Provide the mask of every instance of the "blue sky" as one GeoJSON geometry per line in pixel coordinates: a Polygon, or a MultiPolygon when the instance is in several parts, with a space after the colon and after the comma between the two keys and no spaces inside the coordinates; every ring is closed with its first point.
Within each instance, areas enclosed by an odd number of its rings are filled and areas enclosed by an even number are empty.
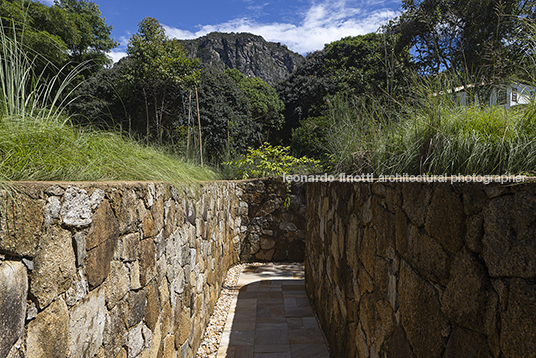
{"type": "Polygon", "coordinates": [[[114,27],[112,35],[122,45],[111,54],[115,61],[124,55],[130,36],[137,32],[138,22],[148,16],[157,18],[165,28],[168,35],[180,39],[190,39],[199,37],[213,31],[228,32],[248,32],[263,36],[266,40],[284,43],[293,51],[303,54],[324,48],[324,44],[334,41],[346,36],[353,36],[376,31],[381,24],[396,16],[401,4],[401,0],[232,0],[225,1],[205,0],[182,1],[166,0],[93,0],[99,7],[108,24],[114,27]]]}

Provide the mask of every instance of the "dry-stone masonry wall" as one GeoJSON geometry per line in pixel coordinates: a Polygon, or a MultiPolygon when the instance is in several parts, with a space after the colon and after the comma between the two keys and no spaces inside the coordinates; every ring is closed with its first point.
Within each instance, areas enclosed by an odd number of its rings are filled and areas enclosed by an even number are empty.
{"type": "MultiPolygon", "coordinates": [[[[269,197],[274,207],[265,211],[272,216],[269,223],[278,226],[283,217],[284,203],[288,196],[294,206],[300,199],[287,192],[286,186],[279,180],[275,190],[285,197],[277,198],[273,192],[265,194],[263,182],[209,182],[195,188],[179,188],[163,183],[16,183],[0,192],[0,358],[32,357],[193,357],[216,301],[229,266],[238,261],[244,240],[257,230],[254,224],[256,216],[249,216],[249,206],[255,209],[269,197]],[[252,196],[251,187],[260,193],[252,196]]],[[[297,257],[289,243],[280,255],[273,242],[279,234],[274,230],[272,234],[266,231],[260,239],[260,248],[253,251],[250,238],[246,241],[249,251],[260,258],[285,257],[289,253],[297,257]]],[[[284,231],[299,234],[296,228],[284,231]]]]}
{"type": "Polygon", "coordinates": [[[247,261],[304,262],[304,257],[306,229],[305,209],[305,189],[301,183],[292,183],[292,185],[283,182],[281,178],[268,178],[242,182],[243,192],[241,205],[249,207],[248,214],[243,223],[247,225],[246,235],[243,241],[241,259],[247,261]]]}
{"type": "Polygon", "coordinates": [[[0,191],[0,358],[39,357],[193,357],[215,303],[228,267],[239,260],[295,261],[305,258],[307,289],[327,337],[333,357],[406,358],[492,357],[497,358],[536,357],[536,184],[500,185],[433,183],[313,183],[288,185],[277,178],[247,181],[210,183],[181,189],[165,183],[18,183],[0,191]]]}
{"type": "Polygon", "coordinates": [[[491,357],[521,358],[536,357],[536,182],[516,185],[429,183],[307,183],[306,286],[328,340],[333,357],[388,358],[491,357]]]}

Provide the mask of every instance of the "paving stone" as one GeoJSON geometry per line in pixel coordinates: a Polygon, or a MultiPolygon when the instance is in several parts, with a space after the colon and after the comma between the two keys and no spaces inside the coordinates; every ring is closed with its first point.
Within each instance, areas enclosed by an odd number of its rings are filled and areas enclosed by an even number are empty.
{"type": "Polygon", "coordinates": [[[205,333],[205,338],[200,347],[197,357],[208,357],[201,352],[206,352],[215,340],[215,347],[210,347],[211,351],[217,353],[217,357],[235,358],[240,357],[256,358],[283,357],[308,357],[329,358],[329,352],[313,312],[307,300],[303,278],[303,266],[267,264],[239,264],[245,269],[237,280],[238,294],[232,299],[225,325],[219,338],[212,339],[205,333]],[[294,317],[289,317],[288,312],[294,317]]]}

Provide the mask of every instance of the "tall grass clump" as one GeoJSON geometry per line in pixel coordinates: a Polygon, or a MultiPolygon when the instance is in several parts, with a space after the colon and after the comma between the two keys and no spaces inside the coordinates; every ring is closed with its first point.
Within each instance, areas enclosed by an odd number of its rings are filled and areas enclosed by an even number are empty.
{"type": "Polygon", "coordinates": [[[52,180],[56,181],[141,180],[166,181],[177,184],[203,180],[217,179],[217,175],[210,170],[186,163],[158,148],[142,145],[117,133],[97,131],[90,128],[79,128],[66,124],[62,121],[48,121],[44,123],[39,121],[5,118],[0,124],[0,175],[7,180],[52,180]]]}
{"type": "Polygon", "coordinates": [[[409,174],[457,175],[521,173],[533,172],[536,168],[536,107],[533,102],[521,108],[506,109],[499,107],[473,105],[461,106],[448,88],[432,88],[421,84],[416,86],[414,100],[408,99],[394,112],[379,105],[379,101],[362,98],[340,98],[334,101],[330,115],[332,124],[328,137],[329,149],[335,162],[337,171],[364,172],[380,175],[409,174]]]}
{"type": "MultiPolygon", "coordinates": [[[[213,171],[189,164],[170,154],[166,150],[143,145],[118,133],[101,131],[88,127],[84,128],[72,126],[63,111],[66,105],[75,100],[71,95],[76,88],[75,81],[83,67],[78,67],[69,73],[63,74],[61,69],[51,78],[34,72],[36,55],[28,56],[29,50],[23,47],[23,42],[15,35],[11,39],[0,25],[0,182],[25,180],[62,181],[135,180],[166,181],[179,185],[196,181],[217,179],[218,177],[213,171]]],[[[18,33],[13,28],[13,34],[18,33]]]]}
{"type": "Polygon", "coordinates": [[[35,53],[23,46],[24,29],[17,31],[13,23],[13,39],[7,35],[3,26],[0,26],[0,111],[1,117],[9,117],[30,118],[36,120],[57,120],[61,118],[63,110],[72,100],[71,95],[77,87],[73,81],[88,64],[81,64],[68,73],[64,73],[66,67],[48,72],[57,73],[49,78],[45,78],[46,69],[52,69],[53,65],[49,62],[40,74],[34,71],[36,62],[40,59],[47,62],[40,54],[35,53]],[[21,33],[21,38],[17,38],[17,33],[21,33]]]}

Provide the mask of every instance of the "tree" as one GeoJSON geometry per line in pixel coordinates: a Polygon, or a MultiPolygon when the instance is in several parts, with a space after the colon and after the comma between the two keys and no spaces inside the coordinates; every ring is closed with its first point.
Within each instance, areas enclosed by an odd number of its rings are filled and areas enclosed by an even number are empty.
{"type": "MultiPolygon", "coordinates": [[[[112,27],[107,25],[102,17],[97,5],[87,0],[66,0],[56,1],[52,7],[33,0],[7,1],[0,1],[0,14],[2,28],[7,35],[22,40],[28,51],[30,56],[36,58],[37,73],[51,64],[59,68],[69,64],[70,68],[84,62],[88,62],[88,68],[99,69],[111,63],[111,59],[107,56],[107,52],[118,45],[110,36],[112,27]]],[[[89,70],[83,74],[89,77],[89,70]]]]}
{"type": "MultiPolygon", "coordinates": [[[[309,118],[319,118],[324,117],[329,105],[329,98],[341,93],[353,96],[372,96],[376,98],[382,98],[386,105],[391,105],[396,102],[392,98],[401,97],[406,89],[406,78],[411,70],[410,53],[408,47],[401,46],[396,47],[398,36],[392,33],[385,27],[384,32],[344,38],[326,45],[323,50],[312,53],[307,56],[304,63],[290,76],[276,87],[278,93],[285,105],[285,127],[280,136],[285,140],[290,140],[289,134],[304,121],[309,118]]],[[[319,153],[306,153],[311,156],[319,153]]],[[[319,128],[316,123],[313,128],[319,128]]],[[[293,139],[294,144],[298,142],[293,139]]]]}
{"type": "Polygon", "coordinates": [[[325,108],[324,98],[329,94],[334,94],[338,88],[338,79],[332,78],[324,66],[325,54],[325,50],[309,53],[304,62],[288,77],[283,81],[276,85],[276,91],[284,103],[285,107],[284,113],[285,123],[283,129],[277,134],[284,142],[288,142],[292,129],[298,127],[301,121],[309,117],[316,117],[321,116],[325,108]]]}
{"type": "Polygon", "coordinates": [[[403,0],[402,4],[403,14],[390,26],[401,35],[400,45],[412,47],[415,55],[415,61],[422,74],[438,73],[444,70],[462,79],[473,77],[478,74],[489,80],[494,77],[504,77],[512,72],[519,60],[521,55],[518,33],[522,18],[534,18],[534,0],[515,0],[511,1],[491,0],[403,0]]]}
{"type": "MultiPolygon", "coordinates": [[[[76,29],[75,36],[70,36],[64,27],[62,33],[68,47],[71,61],[77,63],[81,63],[87,61],[91,61],[98,67],[102,67],[111,63],[110,59],[106,54],[118,45],[116,41],[110,38],[112,29],[112,26],[107,25],[99,9],[98,5],[89,0],[55,0],[55,6],[51,8],[51,12],[59,13],[58,9],[63,10],[67,15],[67,17],[76,29]]],[[[51,17],[52,22],[55,17],[51,17]]]]}
{"type": "Polygon", "coordinates": [[[200,111],[203,136],[208,159],[214,163],[218,163],[236,155],[245,153],[248,147],[258,144],[258,135],[261,129],[261,125],[252,119],[248,98],[234,81],[227,75],[211,66],[205,65],[202,69],[199,84],[200,111]]]}
{"type": "Polygon", "coordinates": [[[156,18],[145,17],[139,24],[139,32],[132,36],[129,42],[127,50],[128,56],[128,64],[125,77],[131,85],[139,86],[142,90],[146,112],[146,122],[147,126],[146,137],[149,142],[151,127],[158,142],[162,143],[164,125],[163,120],[167,110],[166,96],[168,91],[176,85],[182,85],[191,87],[196,83],[199,72],[196,68],[199,63],[195,60],[188,59],[182,45],[175,40],[171,40],[166,36],[165,31],[156,18]],[[150,117],[153,118],[154,126],[151,126],[150,117]]]}
{"type": "Polygon", "coordinates": [[[270,132],[281,129],[284,122],[284,117],[282,113],[284,109],[284,105],[274,88],[260,78],[252,77],[247,77],[236,69],[226,69],[225,72],[239,87],[248,99],[253,120],[260,125],[260,144],[269,140],[270,132]]]}

